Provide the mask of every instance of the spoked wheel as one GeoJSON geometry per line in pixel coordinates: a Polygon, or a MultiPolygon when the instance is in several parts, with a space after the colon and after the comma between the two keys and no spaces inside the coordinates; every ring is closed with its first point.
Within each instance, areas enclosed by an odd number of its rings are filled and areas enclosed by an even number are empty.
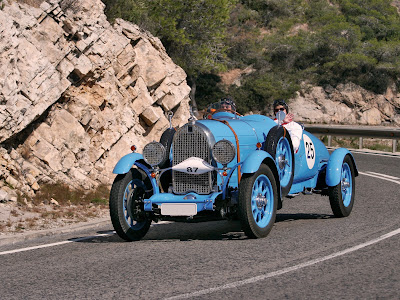
{"type": "Polygon", "coordinates": [[[354,194],[355,186],[354,175],[355,173],[353,164],[349,155],[346,155],[343,161],[341,172],[341,178],[339,184],[333,187],[329,187],[329,196],[331,208],[333,212],[336,217],[344,217],[349,216],[351,212],[354,204],[354,194]]]}
{"type": "Polygon", "coordinates": [[[261,165],[258,171],[253,174],[244,174],[241,180],[239,188],[239,216],[243,230],[248,237],[253,238],[259,238],[266,237],[272,229],[276,216],[278,198],[276,182],[272,172],[269,167],[265,165],[261,165]]]}
{"type": "Polygon", "coordinates": [[[294,153],[292,144],[291,139],[289,134],[283,126],[276,126],[271,129],[268,135],[264,145],[264,150],[271,154],[275,161],[276,166],[277,166],[282,194],[282,197],[286,196],[289,192],[293,182],[294,170],[294,153]]]}
{"type": "Polygon", "coordinates": [[[145,182],[145,175],[136,169],[131,169],[131,171],[125,174],[117,176],[113,183],[110,195],[110,215],[113,226],[118,235],[123,239],[129,241],[141,240],[150,228],[151,220],[148,215],[144,210],[143,200],[151,195],[147,193],[149,186],[145,182]]]}

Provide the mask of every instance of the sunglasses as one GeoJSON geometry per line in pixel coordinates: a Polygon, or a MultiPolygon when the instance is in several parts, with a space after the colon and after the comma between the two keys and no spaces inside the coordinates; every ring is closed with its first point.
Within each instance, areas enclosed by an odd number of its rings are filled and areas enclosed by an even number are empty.
{"type": "Polygon", "coordinates": [[[285,109],[283,106],[282,108],[276,109],[274,109],[274,112],[277,113],[279,111],[284,111],[285,109]]]}

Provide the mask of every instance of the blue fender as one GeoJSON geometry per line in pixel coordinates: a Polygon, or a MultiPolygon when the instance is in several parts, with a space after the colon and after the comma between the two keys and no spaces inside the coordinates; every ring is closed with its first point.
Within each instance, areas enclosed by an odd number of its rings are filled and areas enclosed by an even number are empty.
{"type": "Polygon", "coordinates": [[[275,177],[278,190],[278,209],[282,209],[282,204],[281,189],[278,172],[275,162],[271,155],[267,152],[262,150],[256,150],[248,155],[242,165],[241,170],[242,174],[249,173],[255,173],[260,167],[261,163],[267,163],[271,169],[275,177]]]}
{"type": "Polygon", "coordinates": [[[121,158],[118,162],[114,168],[113,173],[116,174],[126,174],[132,167],[136,161],[144,159],[143,158],[143,156],[141,154],[137,153],[129,153],[121,158]]]}
{"type": "Polygon", "coordinates": [[[138,162],[139,160],[143,160],[143,156],[141,154],[137,153],[131,153],[122,157],[118,162],[114,168],[113,173],[116,174],[125,174],[129,172],[131,168],[135,165],[139,168],[146,173],[147,177],[149,178],[153,188],[153,194],[158,194],[159,192],[159,188],[156,179],[151,177],[150,172],[146,165],[143,164],[138,162]]]}
{"type": "Polygon", "coordinates": [[[351,153],[348,149],[344,148],[339,148],[334,151],[330,156],[328,162],[326,170],[326,176],[325,181],[328,186],[335,186],[339,184],[341,179],[341,173],[343,161],[346,155],[349,154],[351,158],[353,165],[355,173],[355,176],[358,176],[358,172],[353,155],[351,153]]]}
{"type": "Polygon", "coordinates": [[[241,170],[242,173],[255,173],[259,168],[263,161],[268,158],[272,160],[274,166],[275,164],[274,160],[272,157],[269,153],[261,150],[255,150],[255,151],[249,154],[243,163],[241,170]]]}

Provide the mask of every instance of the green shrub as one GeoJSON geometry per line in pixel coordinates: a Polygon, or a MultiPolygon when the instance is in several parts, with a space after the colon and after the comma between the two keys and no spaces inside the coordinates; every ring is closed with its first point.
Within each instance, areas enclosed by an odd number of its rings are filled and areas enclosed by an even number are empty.
{"type": "Polygon", "coordinates": [[[280,98],[287,99],[293,96],[295,92],[299,89],[295,76],[279,77],[283,74],[276,74],[267,72],[269,73],[254,73],[245,78],[241,87],[232,86],[229,91],[229,94],[233,96],[237,105],[237,110],[242,113],[245,113],[250,111],[271,114],[270,105],[275,99],[280,98]]]}
{"type": "Polygon", "coordinates": [[[221,79],[218,75],[212,74],[200,74],[197,79],[196,85],[196,99],[199,110],[205,109],[210,104],[216,102],[227,94],[221,89],[221,79]]]}
{"type": "Polygon", "coordinates": [[[242,113],[252,110],[260,111],[266,108],[274,97],[287,98],[300,88],[300,83],[304,82],[316,85],[330,85],[335,86],[341,83],[353,82],[368,90],[382,94],[394,81],[399,87],[400,68],[400,17],[391,0],[256,0],[225,0],[217,3],[210,0],[200,1],[166,0],[159,1],[129,0],[103,0],[107,5],[107,13],[109,18],[121,17],[134,22],[150,31],[161,39],[170,55],[187,73],[190,82],[197,85],[196,98],[200,109],[227,93],[234,96],[242,113]],[[227,87],[222,86],[217,74],[225,69],[245,68],[251,66],[258,71],[243,79],[240,87],[233,86],[227,87]],[[198,15],[202,15],[203,21],[199,20],[198,15]]]}

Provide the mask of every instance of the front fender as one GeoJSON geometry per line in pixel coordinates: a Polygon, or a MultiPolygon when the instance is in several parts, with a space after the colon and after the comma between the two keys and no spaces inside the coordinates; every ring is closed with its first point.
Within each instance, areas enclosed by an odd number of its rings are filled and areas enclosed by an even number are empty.
{"type": "Polygon", "coordinates": [[[116,174],[126,174],[131,169],[135,162],[139,160],[143,160],[143,156],[141,154],[137,153],[129,153],[121,158],[118,162],[114,168],[113,173],[116,174]]]}
{"type": "Polygon", "coordinates": [[[244,173],[255,173],[259,168],[265,159],[271,159],[274,165],[274,160],[271,155],[267,152],[260,150],[256,150],[248,155],[243,164],[241,168],[241,172],[244,173]]]}
{"type": "Polygon", "coordinates": [[[339,184],[340,182],[341,177],[341,173],[343,161],[346,155],[349,154],[352,161],[355,173],[355,176],[358,176],[358,172],[353,155],[351,153],[348,149],[344,148],[339,148],[334,151],[330,156],[328,162],[326,170],[326,176],[325,181],[328,186],[335,186],[339,184]]]}
{"type": "Polygon", "coordinates": [[[243,163],[241,170],[243,174],[247,173],[251,174],[257,172],[260,167],[261,163],[267,164],[271,169],[276,179],[276,183],[278,191],[278,209],[282,209],[282,204],[281,189],[278,172],[275,162],[272,156],[268,152],[261,150],[256,150],[248,155],[248,156],[243,163]]]}

